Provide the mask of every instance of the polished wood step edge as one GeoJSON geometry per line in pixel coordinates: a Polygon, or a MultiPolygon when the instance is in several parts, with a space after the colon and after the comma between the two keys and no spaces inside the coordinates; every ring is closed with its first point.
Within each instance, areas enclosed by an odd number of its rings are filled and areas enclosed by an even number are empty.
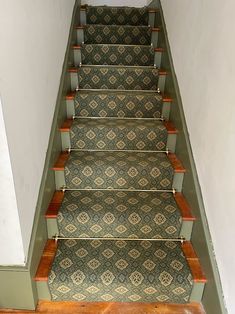
{"type": "Polygon", "coordinates": [[[179,159],[177,157],[174,153],[170,153],[169,152],[168,157],[171,163],[175,173],[185,173],[186,171],[186,170],[179,159]]]}
{"type": "Polygon", "coordinates": [[[188,203],[183,194],[179,192],[176,192],[174,195],[175,200],[180,211],[181,212],[181,216],[183,221],[194,221],[197,219],[192,215],[192,211],[191,208],[188,203]]]}
{"type": "MultiPolygon", "coordinates": [[[[74,120],[72,119],[66,119],[62,125],[59,129],[61,132],[69,132],[72,126],[74,120]]],[[[179,131],[175,128],[173,123],[168,121],[163,121],[163,125],[164,125],[169,135],[170,134],[177,134],[178,132],[179,131]]],[[[89,120],[89,117],[88,118],[89,120]]]]}
{"type": "Polygon", "coordinates": [[[61,205],[64,198],[64,193],[66,192],[60,191],[55,191],[54,195],[53,196],[45,214],[45,217],[48,218],[57,218],[58,213],[61,205]]]}
{"type": "Polygon", "coordinates": [[[200,262],[190,241],[185,241],[182,245],[182,249],[183,251],[189,266],[193,277],[194,282],[201,283],[206,283],[207,281],[207,280],[200,264],[200,262]]]}
{"type": "Polygon", "coordinates": [[[54,240],[50,240],[47,240],[41,259],[39,263],[38,268],[36,274],[34,278],[35,281],[47,281],[48,279],[49,273],[55,256],[57,247],[57,242],[54,240]]]}
{"type": "MultiPolygon", "coordinates": [[[[75,98],[76,92],[69,92],[66,96],[66,100],[74,100],[75,98]]],[[[173,100],[170,96],[162,94],[164,95],[162,95],[163,99],[163,102],[168,102],[168,103],[173,101],[173,100]]]]}
{"type": "Polygon", "coordinates": [[[53,168],[52,169],[56,171],[60,171],[64,170],[65,166],[65,162],[66,163],[68,159],[70,154],[68,153],[70,152],[61,152],[61,153],[58,158],[53,168]]]}

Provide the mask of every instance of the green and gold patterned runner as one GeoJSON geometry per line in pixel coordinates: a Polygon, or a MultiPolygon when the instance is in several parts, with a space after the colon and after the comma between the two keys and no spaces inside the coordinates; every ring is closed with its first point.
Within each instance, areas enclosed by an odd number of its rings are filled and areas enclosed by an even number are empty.
{"type": "Polygon", "coordinates": [[[83,149],[84,150],[90,149],[103,150],[146,150],[159,151],[166,150],[167,138],[168,134],[164,124],[160,121],[151,120],[147,121],[135,120],[122,120],[124,119],[113,120],[107,119],[78,119],[74,121],[70,130],[71,148],[83,149]]]}
{"type": "Polygon", "coordinates": [[[64,197],[59,213],[58,218],[59,235],[65,237],[97,237],[138,238],[142,239],[157,238],[178,238],[180,234],[182,219],[174,198],[173,193],[143,192],[133,191],[129,192],[119,191],[66,191],[64,197]]]}
{"type": "Polygon", "coordinates": [[[156,93],[124,91],[117,91],[113,92],[103,91],[83,91],[81,90],[76,93],[75,100],[75,113],[77,116],[88,117],[113,117],[146,118],[160,118],[162,114],[162,96],[156,93]]]}
{"type": "Polygon", "coordinates": [[[66,187],[74,189],[139,189],[143,190],[156,189],[171,189],[173,179],[174,171],[166,153],[161,153],[125,152],[98,152],[72,151],[68,160],[65,166],[65,175],[66,187]]]}
{"type": "Polygon", "coordinates": [[[128,7],[117,7],[97,6],[99,7],[93,6],[87,6],[87,24],[100,24],[115,25],[113,24],[120,25],[148,25],[148,12],[146,7],[142,8],[128,7]]]}
{"type": "Polygon", "coordinates": [[[48,284],[53,300],[62,301],[162,302],[181,303],[189,302],[193,284],[191,273],[179,242],[173,242],[181,234],[182,218],[173,194],[168,192],[173,188],[174,169],[165,152],[168,134],[164,125],[159,119],[162,114],[163,101],[161,96],[156,91],[158,83],[158,70],[154,66],[154,50],[151,44],[151,29],[148,25],[148,12],[146,8],[106,7],[86,7],[87,23],[84,27],[84,42],[81,49],[82,65],[78,70],[78,90],[75,97],[75,119],[69,131],[72,149],[65,165],[64,175],[67,189],[58,214],[57,220],[59,235],[68,239],[59,240],[57,252],[50,272],[48,284]],[[106,238],[120,238],[111,240],[106,238]]]}
{"type": "Polygon", "coordinates": [[[97,301],[148,302],[166,302],[181,303],[188,302],[192,287],[192,277],[186,260],[182,252],[180,243],[168,242],[130,241],[69,240],[65,241],[60,241],[49,279],[49,285],[52,290],[52,300],[97,301]]]}
{"type": "Polygon", "coordinates": [[[82,89],[108,89],[131,90],[156,90],[158,82],[158,68],[135,67],[103,66],[83,66],[79,68],[78,74],[79,88],[82,89]]]}
{"type": "Polygon", "coordinates": [[[137,26],[121,25],[123,26],[117,25],[101,25],[95,24],[97,25],[84,25],[84,42],[87,44],[115,44],[138,45],[151,45],[151,28],[147,26],[137,26]]]}
{"type": "Polygon", "coordinates": [[[92,44],[83,44],[81,51],[82,60],[82,64],[91,65],[112,65],[147,66],[154,66],[154,49],[152,46],[130,45],[124,45],[92,44]]]}

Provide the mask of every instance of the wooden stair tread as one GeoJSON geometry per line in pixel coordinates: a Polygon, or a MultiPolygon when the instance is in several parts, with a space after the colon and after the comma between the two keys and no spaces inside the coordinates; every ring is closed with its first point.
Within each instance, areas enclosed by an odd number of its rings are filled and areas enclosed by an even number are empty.
{"type": "Polygon", "coordinates": [[[183,166],[181,162],[174,153],[170,153],[169,152],[168,157],[173,167],[175,172],[178,173],[185,173],[186,171],[186,170],[183,166]]]}
{"type": "Polygon", "coordinates": [[[51,169],[59,171],[62,170],[60,171],[64,170],[65,164],[69,157],[69,153],[67,152],[61,152],[61,153],[58,158],[53,168],[51,169]]]}
{"type": "Polygon", "coordinates": [[[192,274],[194,282],[201,283],[206,283],[207,281],[207,280],[200,264],[200,262],[190,241],[185,241],[182,245],[182,249],[186,258],[192,274]]]}
{"type": "Polygon", "coordinates": [[[47,240],[40,262],[38,266],[38,268],[36,274],[34,278],[35,281],[47,281],[52,264],[56,253],[57,245],[56,241],[52,240],[47,240]]]}
{"type": "Polygon", "coordinates": [[[63,123],[61,127],[60,126],[60,131],[63,132],[69,132],[71,127],[73,123],[73,119],[66,119],[63,123]]]}
{"type": "Polygon", "coordinates": [[[177,134],[178,132],[178,131],[175,127],[173,123],[169,121],[164,121],[163,123],[167,130],[168,134],[177,134]]]}
{"type": "Polygon", "coordinates": [[[50,202],[45,215],[46,218],[56,218],[58,214],[58,212],[64,197],[64,192],[62,191],[55,191],[55,192],[52,198],[51,202],[50,202]]]}
{"type": "Polygon", "coordinates": [[[164,50],[164,48],[158,47],[154,48],[154,51],[157,52],[163,52],[164,50]]]}
{"type": "Polygon", "coordinates": [[[191,210],[191,209],[188,203],[184,197],[182,193],[178,192],[176,192],[174,196],[175,198],[175,200],[181,212],[182,218],[183,220],[188,221],[194,221],[197,219],[192,215],[191,210]]]}

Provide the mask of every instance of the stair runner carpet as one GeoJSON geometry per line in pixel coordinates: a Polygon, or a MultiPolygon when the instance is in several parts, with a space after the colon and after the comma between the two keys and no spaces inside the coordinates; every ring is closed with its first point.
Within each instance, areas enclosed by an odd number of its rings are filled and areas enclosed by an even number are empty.
{"type": "Polygon", "coordinates": [[[161,302],[184,303],[189,301],[193,285],[192,276],[180,243],[172,240],[179,237],[182,224],[182,217],[173,195],[169,190],[173,188],[174,170],[168,157],[164,152],[167,144],[167,130],[159,119],[162,112],[162,98],[156,91],[158,80],[158,70],[153,65],[155,52],[151,46],[151,30],[148,24],[148,13],[146,8],[132,8],[94,7],[86,6],[87,23],[84,27],[84,43],[81,50],[82,56],[82,65],[78,71],[79,90],[75,98],[75,115],[81,118],[73,120],[69,134],[72,150],[65,165],[64,173],[67,188],[57,218],[59,235],[69,239],[59,240],[57,252],[50,273],[48,282],[53,300],[142,302],[161,302]],[[162,241],[150,241],[157,238],[162,241]]]}

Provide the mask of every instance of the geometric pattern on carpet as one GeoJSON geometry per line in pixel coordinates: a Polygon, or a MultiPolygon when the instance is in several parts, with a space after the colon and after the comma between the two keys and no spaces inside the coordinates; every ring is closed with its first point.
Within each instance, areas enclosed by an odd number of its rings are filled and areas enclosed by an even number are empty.
{"type": "Polygon", "coordinates": [[[70,136],[72,147],[81,151],[72,150],[64,166],[65,184],[68,189],[65,193],[57,218],[59,234],[65,237],[95,238],[99,237],[136,238],[145,240],[95,240],[81,239],[59,240],[56,254],[49,276],[48,284],[53,301],[66,301],[159,302],[184,303],[190,301],[193,283],[191,271],[182,250],[181,243],[171,241],[180,235],[182,228],[182,217],[173,194],[166,191],[173,188],[174,169],[166,153],[150,150],[166,150],[167,132],[161,121],[146,120],[150,118],[160,118],[162,114],[163,102],[162,96],[156,92],[159,72],[153,67],[154,57],[154,50],[151,44],[152,29],[148,25],[148,16],[147,9],[130,8],[96,7],[86,6],[87,22],[91,25],[84,25],[84,43],[81,48],[82,66],[78,70],[79,91],[75,95],[75,114],[87,119],[75,119],[70,130],[70,136]],[[128,118],[147,118],[138,120],[108,119],[109,117],[128,118]],[[155,238],[162,238],[162,241],[147,241],[155,238]],[[91,117],[106,117],[106,119],[89,119],[91,117]]]}
{"type": "Polygon", "coordinates": [[[105,24],[110,25],[114,24],[119,25],[148,25],[148,11],[146,7],[142,8],[128,7],[116,7],[98,6],[100,7],[92,6],[87,6],[86,10],[87,12],[87,24],[105,24]]]}
{"type": "Polygon", "coordinates": [[[160,118],[162,114],[162,96],[156,93],[141,92],[121,91],[110,92],[106,91],[83,91],[81,90],[76,93],[75,100],[75,115],[85,117],[118,117],[141,118],[160,118]]]}
{"type": "Polygon", "coordinates": [[[181,215],[172,193],[143,192],[133,191],[129,192],[119,191],[81,191],[66,191],[58,215],[57,220],[59,231],[59,235],[66,237],[116,237],[148,239],[153,238],[175,238],[179,237],[182,223],[181,215]]]}
{"type": "Polygon", "coordinates": [[[156,90],[158,81],[158,68],[144,68],[146,67],[139,68],[113,66],[99,66],[95,67],[91,66],[84,66],[79,68],[78,74],[79,88],[84,89],[109,89],[132,90],[156,90]]]}
{"type": "Polygon", "coordinates": [[[171,242],[127,241],[71,240],[59,241],[57,252],[52,268],[49,279],[49,286],[51,290],[53,300],[96,301],[145,302],[170,302],[181,303],[188,302],[192,288],[192,277],[186,260],[182,252],[180,243],[171,242]]]}
{"type": "Polygon", "coordinates": [[[85,119],[77,119],[73,121],[70,131],[71,148],[83,149],[84,150],[90,149],[105,150],[158,150],[156,151],[166,150],[167,139],[168,135],[166,128],[162,122],[151,120],[147,121],[135,120],[136,121],[119,119],[111,120],[107,118],[103,119],[85,119]]]}
{"type": "Polygon", "coordinates": [[[83,44],[81,50],[82,64],[91,65],[115,65],[138,66],[154,66],[154,47],[150,46],[117,45],[99,44],[83,44]]]}
{"type": "Polygon", "coordinates": [[[94,151],[72,151],[69,156],[68,160],[65,165],[65,177],[66,187],[73,189],[139,189],[143,190],[166,189],[171,189],[173,180],[174,171],[170,161],[165,153],[139,152],[127,152],[94,151]]]}
{"type": "Polygon", "coordinates": [[[151,45],[151,28],[147,26],[143,26],[115,25],[101,25],[98,24],[94,25],[84,25],[84,44],[115,44],[138,45],[151,45]]]}

